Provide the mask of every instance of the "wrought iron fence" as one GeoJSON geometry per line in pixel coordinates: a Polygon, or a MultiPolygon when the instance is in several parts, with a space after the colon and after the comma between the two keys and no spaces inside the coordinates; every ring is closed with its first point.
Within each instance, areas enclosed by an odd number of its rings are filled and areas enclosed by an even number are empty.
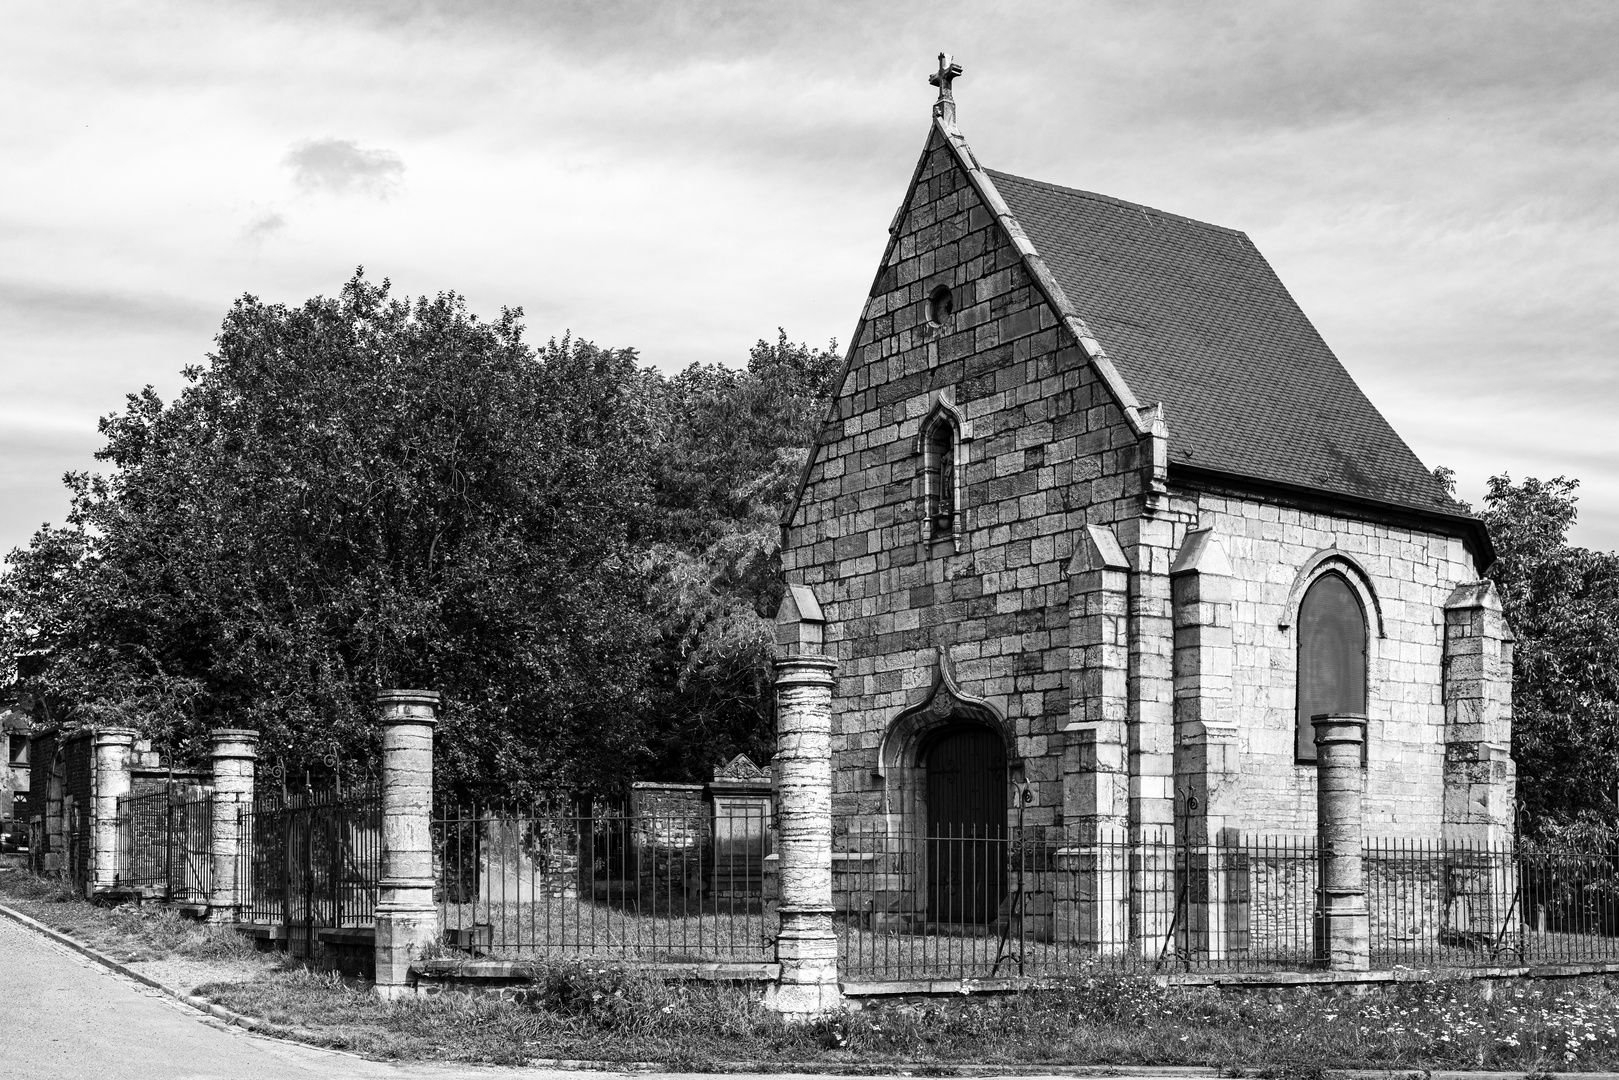
{"type": "Polygon", "coordinates": [[[542,807],[448,807],[434,815],[434,845],[441,923],[446,943],[489,956],[608,956],[651,963],[766,960],[773,957],[774,925],[765,908],[765,872],[773,841],[772,821],[765,807],[706,805],[693,811],[557,813],[542,807]]]}
{"type": "MultiPolygon", "coordinates": [[[[978,978],[1013,975],[1069,975],[1091,970],[1167,973],[1294,970],[1319,966],[1315,921],[1319,872],[1317,848],[1310,837],[1257,837],[1209,846],[1109,839],[1079,843],[1055,829],[1028,828],[994,836],[956,828],[906,829],[882,820],[849,822],[833,859],[835,908],[843,973],[853,979],[978,978]]],[[[1372,968],[1447,968],[1619,961],[1619,855],[1377,839],[1364,846],[1364,869],[1372,968]]]]}
{"type": "Polygon", "coordinates": [[[333,791],[265,797],[239,807],[237,817],[241,840],[237,877],[241,921],[282,925],[299,933],[287,936],[293,952],[305,950],[319,929],[372,926],[381,875],[381,801],[375,792],[366,790],[343,792],[333,791]]]}
{"type": "Polygon", "coordinates": [[[206,789],[170,783],[154,790],[121,796],[117,800],[117,825],[122,854],[117,882],[118,890],[151,899],[190,904],[207,903],[212,883],[213,794],[206,789]]]}

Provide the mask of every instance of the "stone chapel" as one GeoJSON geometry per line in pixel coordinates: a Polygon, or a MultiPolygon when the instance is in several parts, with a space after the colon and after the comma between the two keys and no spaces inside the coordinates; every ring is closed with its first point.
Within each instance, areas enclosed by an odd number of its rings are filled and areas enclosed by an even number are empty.
{"type": "Polygon", "coordinates": [[[962,69],[941,56],[932,123],[850,344],[839,388],[782,526],[789,615],[821,624],[825,654],[836,661],[832,736],[834,820],[917,821],[998,833],[1012,825],[1062,827],[1065,835],[1192,838],[1312,834],[1317,823],[1313,715],[1363,714],[1365,835],[1498,844],[1512,837],[1511,636],[1485,572],[1494,555],[1483,524],[1453,501],[1356,384],[1245,233],[1097,194],[997,171],[980,162],[958,128],[951,85],[962,69]]]}

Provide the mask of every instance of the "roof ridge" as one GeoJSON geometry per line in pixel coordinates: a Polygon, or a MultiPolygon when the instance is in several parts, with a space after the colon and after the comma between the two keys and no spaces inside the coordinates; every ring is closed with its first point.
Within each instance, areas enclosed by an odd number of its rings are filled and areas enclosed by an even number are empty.
{"type": "Polygon", "coordinates": [[[1210,222],[1143,204],[1099,193],[1066,186],[996,170],[985,167],[984,171],[999,179],[1011,180],[1069,195],[1081,197],[1130,209],[1139,210],[1155,215],[1204,227],[1248,239],[1247,233],[1242,230],[1210,222]]]}

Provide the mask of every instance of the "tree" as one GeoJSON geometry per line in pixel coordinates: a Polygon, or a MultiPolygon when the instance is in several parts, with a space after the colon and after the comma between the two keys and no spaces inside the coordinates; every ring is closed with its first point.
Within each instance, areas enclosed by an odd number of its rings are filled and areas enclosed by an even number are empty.
{"type": "Polygon", "coordinates": [[[447,700],[439,737],[440,773],[452,783],[499,778],[515,788],[608,790],[621,785],[645,751],[646,654],[655,633],[644,606],[647,567],[639,545],[648,519],[655,416],[634,353],[563,339],[536,352],[523,343],[520,311],[483,324],[452,294],[403,302],[357,273],[337,296],[290,309],[245,296],[229,312],[207,364],[189,369],[180,398],[165,405],[149,388],[101,423],[108,476],[69,475],[73,506],[66,527],[42,529],[0,581],[0,633],[25,687],[59,724],[131,723],[180,756],[197,753],[208,727],[258,727],[264,752],[299,770],[331,751],[365,758],[377,744],[371,696],[382,686],[441,688],[447,700]]]}
{"type": "Polygon", "coordinates": [[[1513,754],[1518,766],[1519,799],[1530,833],[1545,836],[1578,827],[1588,832],[1593,821],[1614,822],[1619,805],[1619,555],[1569,545],[1566,534],[1576,518],[1577,482],[1560,476],[1548,481],[1528,478],[1518,485],[1504,474],[1490,478],[1483,515],[1499,555],[1488,575],[1496,582],[1508,622],[1515,633],[1513,754]]]}
{"type": "Polygon", "coordinates": [[[774,751],[771,621],[782,595],[779,518],[793,494],[820,421],[824,418],[841,363],[834,341],[823,351],[792,343],[781,330],[775,343],[757,342],[743,371],[712,365],[694,365],[661,385],[664,436],[654,463],[655,510],[650,555],[654,581],[653,608],[661,633],[661,647],[655,659],[651,735],[652,771],[661,778],[705,780],[714,764],[743,751],[762,764],[774,751]]]}

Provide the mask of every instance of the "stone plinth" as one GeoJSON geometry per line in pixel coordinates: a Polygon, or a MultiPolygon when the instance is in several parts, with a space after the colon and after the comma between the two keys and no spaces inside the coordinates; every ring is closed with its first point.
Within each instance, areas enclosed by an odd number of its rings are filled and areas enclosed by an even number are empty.
{"type": "Polygon", "coordinates": [[[1317,753],[1318,791],[1318,835],[1320,874],[1317,902],[1315,954],[1329,969],[1339,971],[1363,971],[1369,969],[1369,917],[1363,881],[1362,748],[1365,739],[1366,717],[1359,714],[1320,714],[1312,717],[1317,753]]]}
{"type": "Polygon", "coordinates": [[[383,997],[398,997],[412,992],[408,982],[409,966],[437,936],[437,914],[433,899],[434,882],[431,843],[431,811],[433,776],[433,730],[437,720],[439,693],[425,690],[387,690],[377,696],[383,723],[381,873],[379,901],[376,908],[375,963],[376,992],[383,997]]]}
{"type": "Polygon", "coordinates": [[[208,916],[209,921],[235,921],[241,901],[238,891],[238,866],[241,849],[240,816],[243,809],[250,807],[254,797],[258,732],[245,729],[216,729],[210,733],[210,760],[212,765],[211,882],[208,916]]]}

